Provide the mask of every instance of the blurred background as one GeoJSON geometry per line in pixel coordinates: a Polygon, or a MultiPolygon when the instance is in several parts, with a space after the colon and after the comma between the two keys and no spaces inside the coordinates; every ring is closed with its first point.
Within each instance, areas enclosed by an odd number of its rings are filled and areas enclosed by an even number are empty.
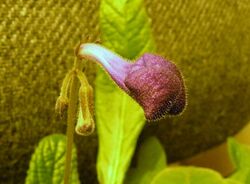
{"type": "MultiPolygon", "coordinates": [[[[246,0],[209,0],[145,0],[145,4],[148,14],[152,20],[152,31],[154,35],[157,47],[157,53],[162,55],[176,63],[183,73],[188,91],[188,107],[181,117],[165,119],[160,122],[146,125],[140,137],[138,145],[150,135],[157,136],[165,148],[169,162],[177,162],[181,160],[186,160],[182,163],[209,166],[209,159],[200,159],[200,157],[209,158],[209,151],[201,153],[209,149],[215,150],[212,154],[225,154],[225,151],[218,151],[216,146],[224,142],[228,136],[237,134],[241,141],[248,142],[249,128],[243,129],[250,120],[250,29],[250,2],[246,0]],[[198,153],[199,157],[193,157],[198,153]]],[[[0,160],[0,183],[23,183],[31,156],[40,139],[45,136],[54,133],[65,133],[66,129],[65,119],[61,120],[56,117],[54,107],[64,75],[71,68],[74,58],[74,48],[81,41],[89,41],[94,42],[101,39],[98,11],[100,0],[59,0],[1,0],[0,5],[0,160]]],[[[78,168],[82,183],[97,183],[95,166],[97,150],[97,134],[87,137],[75,135],[78,157],[78,168]]],[[[95,77],[95,65],[90,63],[87,67],[87,74],[92,85],[95,77]]],[[[225,173],[231,172],[224,166],[220,165],[217,169],[225,173]]],[[[222,145],[220,149],[225,150],[222,145]]]]}

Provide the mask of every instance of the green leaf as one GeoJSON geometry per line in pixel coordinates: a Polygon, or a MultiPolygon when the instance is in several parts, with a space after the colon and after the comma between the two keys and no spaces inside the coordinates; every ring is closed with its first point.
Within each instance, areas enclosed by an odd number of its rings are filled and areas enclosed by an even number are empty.
{"type": "MultiPolygon", "coordinates": [[[[44,138],[40,141],[38,146],[32,156],[29,166],[25,183],[28,184],[58,184],[63,183],[64,171],[64,167],[66,151],[66,136],[59,134],[54,134],[44,138]]],[[[77,164],[76,151],[75,146],[72,151],[72,163],[71,174],[71,184],[80,184],[77,168],[77,164]]]]}
{"type": "Polygon", "coordinates": [[[143,143],[139,151],[138,156],[138,168],[140,168],[146,170],[150,170],[155,169],[157,170],[162,169],[166,167],[166,158],[164,149],[156,137],[150,137],[143,143]]]}
{"type": "MultiPolygon", "coordinates": [[[[99,69],[97,73],[95,88],[95,100],[97,127],[99,140],[99,148],[97,165],[98,179],[101,184],[118,184],[122,183],[136,145],[137,138],[145,122],[143,111],[139,105],[129,96],[123,92],[112,82],[105,72],[99,69]]],[[[100,21],[102,40],[104,45],[122,56],[130,59],[134,59],[144,52],[154,52],[155,47],[150,28],[150,21],[146,13],[142,0],[102,0],[100,6],[100,21]]]]}
{"type": "Polygon", "coordinates": [[[239,169],[241,170],[237,170],[234,174],[230,176],[230,178],[235,180],[238,181],[248,184],[250,184],[250,169],[239,169]]]}
{"type": "Polygon", "coordinates": [[[228,144],[229,152],[231,159],[235,167],[235,171],[233,175],[229,177],[231,178],[244,183],[250,183],[250,148],[249,146],[238,143],[235,139],[231,138],[228,139],[228,144]]]}
{"type": "Polygon", "coordinates": [[[114,49],[115,52],[126,58],[133,59],[146,51],[154,51],[155,46],[150,27],[150,19],[147,15],[145,9],[143,0],[102,0],[100,7],[100,20],[101,26],[102,40],[108,48],[114,49]]]}
{"type": "Polygon", "coordinates": [[[245,184],[241,182],[233,179],[227,179],[225,180],[227,184],[245,184]]]}
{"type": "Polygon", "coordinates": [[[138,168],[129,170],[128,175],[126,179],[126,184],[150,184],[155,175],[166,167],[166,158],[164,150],[159,141],[154,137],[150,137],[143,143],[139,151],[138,156],[138,160],[137,167],[138,168]]]}
{"type": "Polygon", "coordinates": [[[226,184],[227,182],[226,180],[221,177],[221,175],[214,171],[209,169],[194,167],[178,167],[174,168],[169,168],[165,169],[158,174],[153,180],[150,184],[226,184]]]}
{"type": "Polygon", "coordinates": [[[237,169],[250,169],[250,146],[245,145],[238,143],[235,139],[231,138],[229,138],[228,141],[229,152],[231,159],[233,163],[237,169]]]}

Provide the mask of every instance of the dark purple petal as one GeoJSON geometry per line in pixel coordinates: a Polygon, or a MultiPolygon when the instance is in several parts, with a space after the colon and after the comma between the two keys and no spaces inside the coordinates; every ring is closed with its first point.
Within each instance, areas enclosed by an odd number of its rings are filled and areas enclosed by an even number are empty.
{"type": "Polygon", "coordinates": [[[182,77],[179,71],[176,66],[172,63],[165,60],[162,57],[150,54],[145,54],[137,60],[131,67],[126,77],[124,82],[126,86],[129,90],[129,94],[144,108],[145,115],[148,120],[156,120],[168,114],[171,115],[175,115],[181,113],[185,107],[186,101],[185,89],[182,77]]]}

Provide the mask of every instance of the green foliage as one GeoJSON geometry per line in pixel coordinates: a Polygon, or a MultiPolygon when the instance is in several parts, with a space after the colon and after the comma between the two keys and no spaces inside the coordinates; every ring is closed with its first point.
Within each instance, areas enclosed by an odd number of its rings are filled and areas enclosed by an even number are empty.
{"type": "Polygon", "coordinates": [[[202,184],[226,184],[227,182],[216,172],[209,169],[193,167],[178,167],[174,168],[168,168],[162,171],[155,177],[151,183],[152,184],[202,184]]]}
{"type": "MultiPolygon", "coordinates": [[[[97,75],[95,86],[95,98],[96,116],[99,141],[99,148],[97,166],[98,178],[100,183],[105,184],[118,184],[122,183],[136,145],[137,138],[145,122],[143,112],[140,106],[111,82],[108,77],[103,71],[99,69],[97,75]]],[[[142,0],[118,0],[114,1],[110,0],[102,0],[100,7],[100,22],[103,44],[120,55],[127,58],[133,59],[143,52],[149,51],[153,52],[155,48],[153,39],[151,34],[149,18],[147,16],[142,0]]]]}
{"type": "Polygon", "coordinates": [[[241,182],[233,179],[226,179],[225,182],[226,180],[226,184],[245,184],[241,182]]]}
{"type": "Polygon", "coordinates": [[[232,176],[227,179],[222,178],[218,173],[210,169],[201,168],[195,167],[181,167],[167,168],[161,171],[154,177],[153,176],[151,184],[189,184],[201,184],[199,183],[206,184],[250,184],[250,147],[239,143],[231,137],[228,141],[229,151],[232,161],[236,168],[235,172],[232,176]]]}
{"type": "Polygon", "coordinates": [[[229,138],[231,139],[228,139],[228,144],[230,156],[233,163],[236,169],[234,173],[230,178],[240,181],[244,183],[249,184],[250,182],[250,147],[239,143],[235,140],[233,138],[229,138]]]}
{"type": "Polygon", "coordinates": [[[129,170],[126,182],[124,183],[129,184],[150,184],[152,180],[152,179],[159,171],[163,170],[166,166],[166,158],[164,150],[159,141],[154,137],[150,137],[143,143],[139,151],[138,158],[137,168],[131,169],[129,170]]]}
{"type": "Polygon", "coordinates": [[[147,141],[143,143],[139,151],[138,155],[138,159],[137,168],[133,168],[129,170],[126,180],[125,184],[201,184],[199,183],[206,184],[250,184],[250,168],[250,147],[248,146],[237,143],[234,139],[230,138],[228,141],[229,145],[229,151],[233,162],[236,167],[236,171],[231,177],[227,178],[223,178],[220,174],[215,171],[206,168],[192,167],[166,167],[166,159],[163,147],[162,147],[157,138],[151,137],[147,141]]]}
{"type": "MultiPolygon", "coordinates": [[[[44,138],[40,141],[38,146],[35,151],[30,162],[29,168],[26,179],[25,184],[58,184],[63,183],[64,168],[66,149],[65,151],[66,145],[66,136],[59,134],[54,134],[44,138]]],[[[71,182],[69,183],[76,184],[80,184],[77,168],[77,163],[76,150],[74,147],[72,154],[72,161],[71,166],[72,164],[71,175],[71,182]]]]}
{"type": "Polygon", "coordinates": [[[232,160],[233,163],[237,169],[241,169],[248,168],[250,169],[250,147],[239,143],[234,139],[233,138],[229,138],[228,141],[228,145],[230,156],[232,160]]]}
{"type": "Polygon", "coordinates": [[[146,13],[143,0],[102,0],[100,8],[100,17],[101,35],[105,45],[106,46],[112,49],[117,53],[126,58],[133,59],[144,52],[149,51],[154,51],[155,45],[152,35],[150,27],[150,19],[146,13]]]}

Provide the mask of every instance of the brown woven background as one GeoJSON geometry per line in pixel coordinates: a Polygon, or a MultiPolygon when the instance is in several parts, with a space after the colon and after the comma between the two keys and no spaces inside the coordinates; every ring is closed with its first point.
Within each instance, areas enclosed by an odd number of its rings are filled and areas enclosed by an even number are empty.
{"type": "MultiPolygon", "coordinates": [[[[227,136],[233,134],[249,121],[250,81],[250,67],[249,63],[250,53],[250,2],[246,0],[188,0],[146,0],[147,11],[152,19],[152,26],[159,53],[175,61],[182,70],[185,77],[188,88],[189,105],[182,117],[168,120],[146,127],[141,139],[148,135],[157,134],[167,151],[169,160],[174,160],[186,157],[205,149],[224,140],[227,136]]],[[[71,67],[74,57],[73,48],[81,40],[86,40],[86,36],[90,36],[90,42],[99,39],[98,11],[99,1],[95,0],[84,0],[80,1],[72,0],[2,0],[0,6],[0,148],[0,183],[23,183],[31,154],[40,138],[51,133],[65,132],[66,127],[63,121],[59,121],[54,114],[54,105],[59,92],[59,88],[66,71],[71,67]]],[[[87,138],[78,136],[75,137],[78,149],[79,171],[82,183],[96,183],[95,159],[96,161],[97,142],[96,135],[87,138]]],[[[89,64],[88,76],[93,82],[94,72],[94,66],[89,64]]]]}
{"type": "MultiPolygon", "coordinates": [[[[64,76],[74,61],[74,48],[79,41],[86,40],[87,35],[92,42],[98,39],[99,32],[98,17],[97,10],[100,2],[87,0],[80,1],[70,0],[37,0],[3,0],[0,6],[0,30],[1,34],[0,39],[0,116],[0,143],[1,147],[0,152],[0,183],[23,183],[31,153],[41,137],[56,132],[60,132],[64,133],[66,129],[65,121],[61,121],[56,118],[54,114],[54,107],[56,99],[59,94],[59,89],[64,76]]],[[[97,142],[95,136],[88,138],[77,136],[76,138],[79,148],[78,155],[79,161],[78,165],[81,166],[81,176],[82,181],[88,180],[88,183],[92,183],[96,180],[95,171],[95,166],[97,142]]],[[[90,72],[89,77],[94,78],[90,72]]]]}

